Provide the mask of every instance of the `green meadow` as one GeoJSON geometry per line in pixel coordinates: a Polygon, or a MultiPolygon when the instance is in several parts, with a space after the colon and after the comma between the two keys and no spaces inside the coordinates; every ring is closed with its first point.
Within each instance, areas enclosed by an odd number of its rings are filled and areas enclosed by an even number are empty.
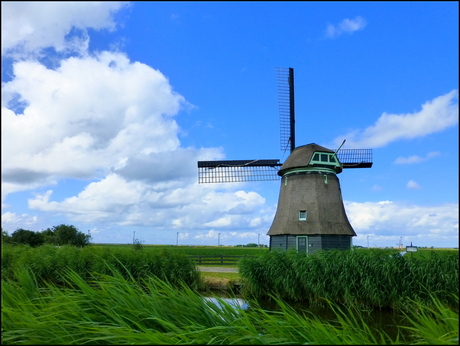
{"type": "MultiPolygon", "coordinates": [[[[146,251],[167,251],[173,253],[191,255],[222,256],[220,255],[233,256],[257,255],[265,253],[269,251],[268,247],[247,247],[243,246],[239,247],[233,246],[205,246],[161,245],[142,245],[141,248],[146,251]]],[[[94,244],[90,247],[97,248],[110,248],[114,249],[127,248],[133,248],[133,244],[94,244]]]]}

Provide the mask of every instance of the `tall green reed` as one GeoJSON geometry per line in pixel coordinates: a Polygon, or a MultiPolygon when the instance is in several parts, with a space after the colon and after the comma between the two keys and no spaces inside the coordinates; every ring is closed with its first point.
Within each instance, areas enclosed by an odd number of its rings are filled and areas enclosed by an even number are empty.
{"type": "Polygon", "coordinates": [[[458,253],[454,253],[422,259],[401,256],[397,253],[389,254],[376,251],[367,252],[347,251],[323,251],[310,255],[300,254],[293,251],[273,251],[255,258],[244,258],[239,261],[239,272],[244,284],[244,294],[255,298],[274,295],[283,299],[298,301],[318,301],[324,298],[340,303],[365,306],[401,308],[405,306],[407,299],[415,299],[429,302],[431,295],[435,296],[443,302],[453,304],[451,293],[458,293],[458,253]]]}
{"type": "Polygon", "coordinates": [[[2,247],[2,278],[14,278],[14,269],[21,266],[30,268],[35,275],[38,281],[43,283],[52,282],[65,285],[62,275],[67,269],[72,269],[84,278],[89,278],[92,273],[107,274],[111,273],[106,264],[117,269],[126,276],[131,276],[139,281],[149,276],[155,276],[179,286],[183,281],[193,288],[197,288],[201,283],[199,273],[194,262],[184,254],[174,254],[167,251],[152,252],[144,251],[136,251],[131,248],[124,248],[92,247],[78,248],[71,246],[63,246],[59,247],[47,245],[37,248],[6,246],[2,247]]]}
{"type": "Polygon", "coordinates": [[[2,280],[2,344],[60,344],[75,345],[90,344],[94,345],[161,344],[189,345],[218,344],[238,345],[285,344],[364,345],[397,344],[458,344],[458,312],[454,312],[434,298],[435,309],[428,308],[422,303],[418,303],[418,312],[407,313],[409,325],[401,328],[408,328],[412,334],[409,338],[403,332],[392,339],[383,330],[375,330],[364,322],[359,309],[342,310],[329,301],[336,314],[336,319],[328,323],[307,312],[297,312],[278,298],[274,298],[281,307],[281,311],[268,311],[260,308],[254,300],[249,302],[251,307],[247,310],[236,308],[217,298],[219,304],[206,300],[185,285],[180,289],[155,277],[145,279],[142,285],[131,277],[127,278],[114,267],[107,264],[110,275],[98,274],[89,282],[74,271],[66,270],[64,277],[67,283],[65,287],[48,284],[46,288],[40,286],[30,269],[17,268],[15,276],[18,280],[2,280]],[[447,321],[439,328],[440,320],[447,321]]]}
{"type": "MultiPolygon", "coordinates": [[[[448,345],[459,344],[459,328],[458,309],[456,312],[444,305],[437,299],[430,295],[431,303],[428,305],[412,299],[408,302],[412,307],[412,313],[404,312],[409,325],[401,327],[411,333],[415,344],[448,345]]],[[[452,298],[458,307],[458,295],[453,294],[452,298]]]]}

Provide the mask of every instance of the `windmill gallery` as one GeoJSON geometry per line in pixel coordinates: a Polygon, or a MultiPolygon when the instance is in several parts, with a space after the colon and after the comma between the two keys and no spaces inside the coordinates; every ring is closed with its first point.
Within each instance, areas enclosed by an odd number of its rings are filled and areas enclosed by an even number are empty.
{"type": "Polygon", "coordinates": [[[276,68],[280,118],[281,150],[290,147],[290,154],[283,164],[276,159],[205,161],[198,161],[198,175],[199,183],[220,183],[271,180],[281,180],[278,204],[274,219],[268,233],[270,240],[270,249],[295,249],[299,252],[310,253],[325,249],[350,249],[352,241],[352,237],[356,235],[347,217],[343,203],[338,175],[344,168],[372,168],[372,149],[341,149],[344,143],[335,151],[313,143],[295,147],[294,73],[292,68],[276,68]]]}

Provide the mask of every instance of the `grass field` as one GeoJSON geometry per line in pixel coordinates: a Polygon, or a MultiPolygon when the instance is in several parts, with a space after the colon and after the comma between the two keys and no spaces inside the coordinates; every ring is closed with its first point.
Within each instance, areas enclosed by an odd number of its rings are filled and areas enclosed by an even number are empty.
{"type": "MultiPolygon", "coordinates": [[[[217,256],[224,255],[233,256],[258,255],[269,251],[269,248],[245,247],[223,246],[205,246],[161,245],[141,245],[142,249],[146,251],[152,251],[156,252],[163,251],[167,251],[173,253],[177,253],[189,255],[198,255],[217,256]]],[[[134,244],[92,244],[91,247],[114,248],[132,248],[134,244]]]]}

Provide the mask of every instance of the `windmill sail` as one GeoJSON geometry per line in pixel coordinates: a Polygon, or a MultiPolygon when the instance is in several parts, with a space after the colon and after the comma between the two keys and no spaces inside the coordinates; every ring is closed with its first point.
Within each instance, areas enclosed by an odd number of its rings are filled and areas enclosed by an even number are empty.
{"type": "MultiPolygon", "coordinates": [[[[282,164],[278,159],[258,159],[256,160],[235,160],[213,161],[198,161],[198,179],[199,183],[219,183],[236,182],[259,181],[279,180],[278,171],[282,164]]],[[[280,140],[281,150],[286,151],[289,147],[291,154],[295,147],[295,129],[294,96],[294,76],[292,68],[276,68],[276,75],[278,94],[278,98],[280,122],[280,140]]]]}
{"type": "Polygon", "coordinates": [[[280,178],[277,173],[281,164],[278,159],[264,159],[260,160],[235,160],[213,161],[198,161],[198,179],[199,183],[222,183],[235,182],[258,181],[278,180],[280,178]]]}
{"type": "Polygon", "coordinates": [[[276,76],[278,95],[278,100],[280,120],[280,146],[283,153],[289,147],[291,154],[295,147],[295,116],[294,93],[294,75],[293,68],[280,68],[276,68],[276,76]]]}
{"type": "Polygon", "coordinates": [[[371,168],[373,163],[372,156],[372,149],[340,149],[337,153],[338,160],[343,164],[343,168],[371,168]]]}
{"type": "MultiPolygon", "coordinates": [[[[278,159],[258,159],[254,160],[234,160],[212,161],[198,161],[198,179],[199,183],[222,183],[237,182],[277,180],[282,179],[278,173],[279,169],[282,165],[278,159]]],[[[294,94],[294,75],[293,68],[276,68],[276,76],[278,95],[278,99],[280,122],[280,142],[281,150],[285,151],[289,148],[291,155],[295,148],[295,117],[294,94]]],[[[344,168],[370,168],[372,165],[372,149],[341,149],[341,146],[336,152],[337,157],[344,168]]]]}
{"type": "MultiPolygon", "coordinates": [[[[278,180],[282,178],[278,175],[278,171],[282,164],[278,159],[260,159],[256,160],[233,160],[211,161],[198,161],[198,183],[221,183],[278,180]]],[[[372,156],[372,149],[341,149],[337,151],[337,156],[344,168],[371,168],[373,163],[372,156]]]]}

